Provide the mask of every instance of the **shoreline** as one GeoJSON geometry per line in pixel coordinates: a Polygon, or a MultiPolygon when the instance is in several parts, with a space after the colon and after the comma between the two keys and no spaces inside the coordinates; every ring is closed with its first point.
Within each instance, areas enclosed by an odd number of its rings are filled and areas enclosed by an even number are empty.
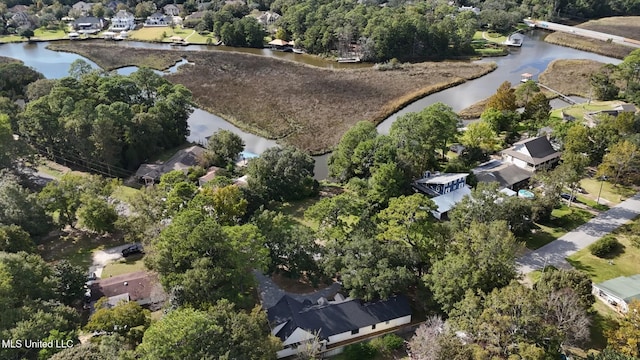
{"type": "Polygon", "coordinates": [[[187,86],[194,95],[193,101],[200,108],[218,116],[242,130],[271,140],[296,146],[315,156],[331,152],[344,132],[360,120],[368,120],[377,125],[393,114],[417,100],[429,95],[486,75],[497,68],[495,63],[476,64],[467,61],[408,64],[397,70],[381,71],[372,68],[328,69],[289,60],[231,51],[192,51],[165,49],[145,49],[117,46],[118,52],[100,50],[117,48],[108,44],[84,43],[48,45],[50,50],[71,52],[82,56],[109,70],[130,66],[146,66],[159,70],[166,70],[184,58],[195,65],[179,68],[177,72],[165,75],[170,81],[187,86]],[[415,82],[413,89],[406,87],[409,82],[415,82]],[[279,79],[274,84],[268,84],[272,79],[279,79]],[[128,56],[117,56],[125,51],[128,56]],[[305,87],[299,82],[307,82],[305,87]]]}

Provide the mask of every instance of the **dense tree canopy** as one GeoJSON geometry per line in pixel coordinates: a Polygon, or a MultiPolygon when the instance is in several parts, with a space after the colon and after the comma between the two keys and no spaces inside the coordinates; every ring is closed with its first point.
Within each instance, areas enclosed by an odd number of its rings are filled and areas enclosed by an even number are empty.
{"type": "Polygon", "coordinates": [[[159,273],[162,284],[168,289],[178,287],[182,288],[182,303],[198,307],[203,307],[225,297],[240,304],[246,302],[245,297],[254,281],[251,271],[256,264],[265,263],[264,257],[262,237],[255,233],[255,239],[248,238],[241,241],[232,241],[222,226],[199,210],[184,210],[174,217],[170,225],[164,229],[158,238],[153,240],[148,262],[151,267],[159,273]]]}
{"type": "Polygon", "coordinates": [[[250,187],[263,194],[267,200],[292,200],[305,198],[317,192],[317,181],[313,180],[314,160],[309,155],[291,146],[285,147],[275,147],[267,149],[261,156],[250,160],[247,168],[248,182],[250,187]]]}
{"type": "Polygon", "coordinates": [[[266,314],[257,307],[249,313],[237,311],[228,301],[221,301],[205,311],[201,311],[187,308],[172,311],[160,321],[153,324],[145,333],[143,341],[138,350],[142,358],[152,360],[158,359],[179,360],[195,358],[265,360],[275,359],[275,354],[280,345],[278,339],[269,335],[266,314]]]}
{"type": "Polygon", "coordinates": [[[187,119],[192,111],[191,93],[182,85],[173,85],[149,69],[141,69],[130,76],[115,75],[94,71],[87,73],[81,72],[77,78],[68,77],[56,81],[49,93],[29,103],[19,121],[19,131],[38,151],[62,162],[109,174],[124,176],[128,175],[125,169],[134,169],[142,162],[160,150],[174,147],[183,144],[188,134],[187,119]]]}

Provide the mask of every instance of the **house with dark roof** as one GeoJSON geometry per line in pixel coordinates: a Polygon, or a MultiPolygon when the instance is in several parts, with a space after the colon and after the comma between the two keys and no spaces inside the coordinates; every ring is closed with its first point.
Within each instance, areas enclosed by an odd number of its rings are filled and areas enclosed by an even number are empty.
{"type": "Polygon", "coordinates": [[[553,167],[560,159],[561,153],[554,149],[546,136],[531,138],[514,143],[512,147],[502,151],[502,157],[505,162],[513,164],[525,170],[534,171],[540,169],[553,167]]]}
{"type": "Polygon", "coordinates": [[[601,283],[595,284],[592,285],[593,294],[619,311],[623,313],[627,313],[629,303],[634,300],[640,300],[640,274],[625,277],[623,276],[608,280],[601,283]]]}
{"type": "Polygon", "coordinates": [[[157,12],[147,17],[145,21],[145,26],[167,26],[171,24],[173,20],[171,19],[174,19],[170,16],[165,15],[159,12],[157,12]]]}
{"type": "Polygon", "coordinates": [[[104,28],[104,21],[99,18],[91,16],[84,16],[86,17],[81,17],[75,20],[72,24],[73,29],[80,33],[96,33],[100,31],[104,28]]]}
{"type": "Polygon", "coordinates": [[[513,190],[518,190],[527,186],[531,177],[534,174],[530,171],[526,170],[511,163],[504,162],[499,160],[491,160],[481,164],[472,170],[478,182],[497,182],[500,188],[505,188],[513,190]]]}
{"type": "Polygon", "coordinates": [[[206,150],[202,147],[196,145],[185,149],[182,149],[175,153],[170,159],[163,163],[149,164],[142,164],[138,169],[135,174],[136,179],[146,184],[152,184],[155,182],[159,181],[162,175],[174,170],[180,170],[186,173],[190,167],[199,165],[203,157],[206,150]]]}
{"type": "Polygon", "coordinates": [[[95,302],[101,298],[107,298],[107,306],[114,306],[123,301],[136,301],[142,306],[155,308],[163,305],[167,296],[159,282],[157,274],[144,271],[140,271],[97,280],[90,285],[90,290],[88,293],[90,302],[95,302]]]}
{"type": "Polygon", "coordinates": [[[346,341],[350,343],[371,338],[411,322],[412,311],[407,298],[403,295],[398,295],[385,300],[367,303],[355,299],[345,298],[337,294],[333,302],[321,297],[315,304],[308,300],[300,301],[288,295],[284,295],[276,304],[267,309],[267,314],[272,330],[272,334],[282,340],[283,349],[277,352],[277,358],[289,357],[298,353],[298,348],[310,343],[317,337],[321,351],[326,355],[332,355],[340,353],[346,341]]]}

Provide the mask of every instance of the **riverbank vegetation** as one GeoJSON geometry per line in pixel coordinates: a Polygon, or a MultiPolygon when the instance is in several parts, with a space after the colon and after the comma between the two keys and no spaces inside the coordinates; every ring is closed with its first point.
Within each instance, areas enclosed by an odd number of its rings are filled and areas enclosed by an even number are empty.
{"type": "MultiPolygon", "coordinates": [[[[575,48],[580,50],[592,52],[620,59],[624,58],[632,52],[635,48],[615,43],[608,42],[560,32],[554,32],[545,37],[545,41],[554,44],[575,48]]],[[[640,41],[640,16],[629,16],[625,17],[612,17],[593,20],[577,25],[580,28],[607,33],[640,41]]]]}
{"type": "Polygon", "coordinates": [[[218,51],[204,52],[189,52],[125,48],[98,44],[61,42],[49,45],[54,49],[76,52],[107,68],[115,68],[127,65],[149,65],[150,61],[164,58],[171,64],[181,57],[185,57],[195,65],[181,67],[178,72],[167,76],[170,81],[182,84],[191,90],[196,103],[207,110],[232,122],[239,127],[272,139],[277,139],[313,153],[322,153],[328,151],[336,144],[343,133],[361,119],[378,123],[407,104],[429,94],[483,75],[495,69],[495,64],[476,64],[465,62],[446,62],[406,64],[402,68],[390,71],[379,71],[372,68],[348,70],[323,69],[280,60],[252,55],[218,51]]]}
{"type": "Polygon", "coordinates": [[[183,85],[173,85],[149,69],[142,69],[129,76],[101,74],[79,59],[71,65],[70,76],[56,81],[42,89],[42,93],[35,92],[17,122],[17,131],[42,154],[46,154],[59,161],[109,175],[124,177],[151,156],[164,149],[175,147],[185,142],[188,131],[187,120],[192,110],[191,94],[183,85]]]}
{"type": "MultiPolygon", "coordinates": [[[[585,98],[594,97],[592,92],[591,77],[603,70],[606,64],[594,60],[578,59],[574,59],[568,60],[562,59],[552,61],[542,73],[538,77],[538,81],[543,84],[566,95],[577,95],[585,98]]],[[[549,96],[554,96],[554,94],[549,94],[549,96]]]]}
{"type": "Polygon", "coordinates": [[[105,70],[114,70],[118,68],[129,66],[147,67],[152,69],[161,70],[165,70],[174,65],[183,57],[182,52],[170,49],[166,50],[149,50],[154,53],[151,54],[143,50],[110,44],[100,41],[65,41],[53,42],[47,45],[47,48],[56,51],[62,51],[74,53],[81,55],[91,60],[105,70]]]}

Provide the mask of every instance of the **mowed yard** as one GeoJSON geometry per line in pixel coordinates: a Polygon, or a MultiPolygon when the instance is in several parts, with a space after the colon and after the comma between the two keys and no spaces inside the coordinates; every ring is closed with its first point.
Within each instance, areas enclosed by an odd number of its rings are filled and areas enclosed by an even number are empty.
{"type": "Polygon", "coordinates": [[[128,38],[132,40],[149,41],[154,41],[171,42],[171,37],[178,36],[186,40],[187,42],[195,44],[206,44],[208,39],[214,42],[218,39],[211,35],[202,35],[192,29],[186,29],[178,27],[172,28],[168,26],[164,27],[144,27],[138,30],[131,31],[128,38]]]}

